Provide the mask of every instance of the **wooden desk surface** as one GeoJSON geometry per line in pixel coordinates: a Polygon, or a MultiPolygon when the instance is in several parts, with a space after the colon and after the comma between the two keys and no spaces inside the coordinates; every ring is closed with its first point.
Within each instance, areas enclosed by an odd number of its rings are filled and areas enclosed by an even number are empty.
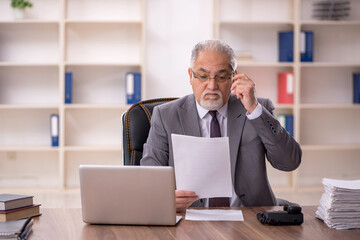
{"type": "Polygon", "coordinates": [[[336,230],[328,228],[323,222],[315,218],[316,206],[303,206],[304,222],[301,226],[270,226],[260,224],[256,217],[256,213],[271,209],[281,210],[281,207],[248,207],[240,208],[243,212],[245,221],[241,222],[225,222],[187,221],[183,219],[175,226],[168,227],[154,226],[135,226],[113,225],[88,225],[83,223],[81,209],[57,209],[45,208],[41,209],[42,216],[36,218],[30,240],[46,240],[53,239],[70,240],[81,239],[85,240],[98,239],[199,239],[282,239],[334,239],[338,240],[355,239],[360,239],[360,229],[346,230],[336,230]]]}

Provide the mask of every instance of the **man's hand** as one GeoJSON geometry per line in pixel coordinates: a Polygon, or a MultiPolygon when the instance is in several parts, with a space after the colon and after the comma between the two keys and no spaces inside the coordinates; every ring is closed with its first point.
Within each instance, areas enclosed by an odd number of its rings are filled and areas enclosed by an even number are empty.
{"type": "Polygon", "coordinates": [[[257,106],[258,102],[256,97],[255,84],[249,77],[242,73],[238,74],[233,77],[233,82],[231,86],[231,89],[232,93],[236,95],[238,99],[240,99],[246,110],[251,114],[253,111],[257,106]]]}
{"type": "Polygon", "coordinates": [[[185,210],[195,201],[199,199],[195,192],[182,190],[175,190],[176,202],[176,212],[181,212],[185,210]]]}

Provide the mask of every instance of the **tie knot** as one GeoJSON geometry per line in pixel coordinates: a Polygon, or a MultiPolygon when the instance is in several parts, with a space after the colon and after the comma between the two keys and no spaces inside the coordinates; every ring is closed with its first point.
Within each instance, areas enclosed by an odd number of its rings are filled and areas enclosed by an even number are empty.
{"type": "Polygon", "coordinates": [[[209,111],[210,114],[213,118],[217,116],[216,115],[217,111],[209,111]]]}

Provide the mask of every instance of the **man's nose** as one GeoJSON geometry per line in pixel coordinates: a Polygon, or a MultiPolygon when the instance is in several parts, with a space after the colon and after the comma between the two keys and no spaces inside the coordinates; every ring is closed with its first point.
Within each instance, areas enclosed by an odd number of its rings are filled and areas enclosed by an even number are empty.
{"type": "Polygon", "coordinates": [[[214,78],[209,78],[208,81],[207,88],[211,90],[214,90],[218,88],[218,84],[215,80],[214,78]]]}

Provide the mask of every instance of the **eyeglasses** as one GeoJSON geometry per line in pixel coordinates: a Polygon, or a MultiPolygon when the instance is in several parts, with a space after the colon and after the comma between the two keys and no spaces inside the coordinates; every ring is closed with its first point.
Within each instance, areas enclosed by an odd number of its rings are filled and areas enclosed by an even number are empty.
{"type": "Polygon", "coordinates": [[[233,74],[219,75],[221,76],[210,77],[209,75],[203,74],[198,74],[200,75],[195,74],[195,73],[191,68],[192,73],[194,78],[196,78],[200,80],[200,82],[205,82],[211,79],[213,79],[218,83],[223,83],[227,81],[227,80],[231,80],[233,74]]]}

